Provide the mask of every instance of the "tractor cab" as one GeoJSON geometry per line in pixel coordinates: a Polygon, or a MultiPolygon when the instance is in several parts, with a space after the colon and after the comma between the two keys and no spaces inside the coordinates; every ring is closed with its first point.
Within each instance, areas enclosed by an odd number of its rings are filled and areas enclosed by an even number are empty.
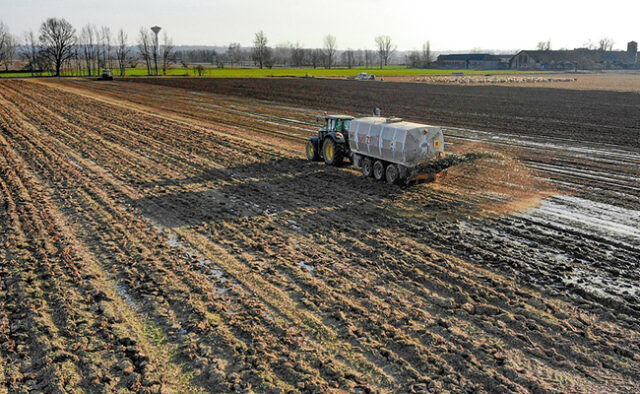
{"type": "Polygon", "coordinates": [[[327,164],[334,165],[338,165],[343,162],[343,158],[349,156],[349,145],[348,140],[350,124],[354,117],[346,115],[329,115],[325,113],[324,118],[324,125],[318,132],[318,137],[312,137],[307,141],[306,152],[308,160],[317,161],[323,159],[327,164]]]}
{"type": "Polygon", "coordinates": [[[348,133],[351,120],[354,118],[350,116],[340,115],[326,115],[325,120],[324,127],[319,131],[326,133],[344,133],[348,138],[348,133]]]}

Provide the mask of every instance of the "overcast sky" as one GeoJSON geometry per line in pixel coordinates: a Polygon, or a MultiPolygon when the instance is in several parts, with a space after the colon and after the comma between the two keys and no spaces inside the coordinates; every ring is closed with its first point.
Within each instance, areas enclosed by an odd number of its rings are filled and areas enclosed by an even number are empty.
{"type": "Polygon", "coordinates": [[[321,47],[324,34],[336,35],[339,49],[373,48],[375,35],[389,34],[401,50],[419,49],[424,41],[430,40],[433,51],[462,50],[475,48],[512,50],[519,49],[533,49],[539,41],[551,39],[553,49],[580,47],[589,40],[596,42],[603,37],[613,38],[616,48],[625,48],[628,40],[640,41],[640,0],[577,1],[573,0],[504,1],[500,0],[459,0],[430,2],[425,0],[326,0],[312,1],[290,0],[125,0],[0,0],[0,19],[8,25],[12,33],[19,35],[31,29],[37,31],[39,24],[47,17],[64,17],[78,29],[87,23],[109,26],[113,32],[123,27],[133,43],[140,27],[158,25],[165,29],[178,45],[210,45],[225,46],[231,42],[238,42],[245,46],[249,46],[256,31],[263,29],[272,47],[281,43],[298,41],[306,47],[321,47]]]}

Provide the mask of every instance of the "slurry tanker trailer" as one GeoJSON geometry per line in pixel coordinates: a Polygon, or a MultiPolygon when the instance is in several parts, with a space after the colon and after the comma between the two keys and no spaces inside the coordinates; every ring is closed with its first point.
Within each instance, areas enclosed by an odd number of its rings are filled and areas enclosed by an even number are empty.
{"type": "Polygon", "coordinates": [[[323,127],[318,131],[318,135],[310,138],[306,144],[306,156],[311,161],[323,161],[328,165],[339,166],[345,158],[350,159],[354,166],[361,168],[363,175],[392,183],[408,183],[425,179],[432,179],[437,175],[425,165],[434,159],[444,158],[444,138],[440,127],[409,122],[393,117],[387,118],[378,116],[359,118],[343,115],[325,115],[323,127]]]}

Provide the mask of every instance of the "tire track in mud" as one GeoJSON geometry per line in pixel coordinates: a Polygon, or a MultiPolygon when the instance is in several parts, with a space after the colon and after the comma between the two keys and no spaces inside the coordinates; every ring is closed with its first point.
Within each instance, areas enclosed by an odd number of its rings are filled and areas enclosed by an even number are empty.
{"type": "MultiPolygon", "coordinates": [[[[370,182],[345,169],[323,168],[271,151],[273,145],[259,146],[255,133],[211,133],[206,140],[188,139],[164,157],[154,139],[169,145],[184,135],[172,131],[174,124],[156,117],[134,118],[114,129],[107,118],[117,114],[117,108],[93,109],[113,114],[105,118],[92,113],[92,101],[66,93],[65,98],[83,102],[81,109],[47,107],[45,122],[70,123],[62,134],[29,118],[38,127],[8,142],[18,147],[43,179],[51,179],[60,204],[67,203],[66,214],[84,229],[77,234],[96,256],[104,257],[103,269],[118,282],[162,330],[192,371],[193,381],[206,387],[241,388],[249,381],[256,389],[347,390],[494,389],[589,390],[616,381],[629,388],[639,379],[633,368],[639,361],[630,349],[638,349],[638,331],[553,298],[523,287],[508,279],[443,252],[447,235],[457,231],[438,229],[475,206],[478,198],[426,187],[404,190],[370,182]],[[132,159],[119,164],[119,170],[108,168],[118,155],[109,149],[89,158],[77,153],[98,148],[96,140],[80,138],[87,125],[81,117],[90,116],[96,135],[102,129],[118,138],[111,143],[126,147],[132,159]],[[236,152],[222,151],[213,163],[204,156],[230,136],[240,144],[246,139],[246,158],[236,152]],[[184,164],[175,159],[198,143],[205,146],[201,158],[184,154],[184,164]],[[141,149],[126,141],[146,136],[150,147],[141,149]],[[136,153],[153,159],[144,166],[134,166],[136,153]],[[171,171],[156,171],[163,161],[171,162],[171,171]],[[408,222],[398,213],[422,213],[408,222]],[[331,353],[341,347],[348,350],[333,360],[331,353]],[[225,282],[213,273],[209,263],[222,272],[225,282]],[[440,213],[431,215],[423,213],[424,206],[440,213]],[[198,173],[195,164],[212,167],[198,173]],[[73,157],[81,169],[68,162],[67,156],[73,157]],[[156,126],[157,134],[142,132],[156,126]],[[243,369],[257,364],[257,372],[243,369]],[[325,338],[313,331],[331,333],[325,338]]],[[[32,93],[27,100],[46,101],[43,95],[32,93]]],[[[468,261],[484,248],[475,244],[468,261]]],[[[25,84],[25,90],[39,90],[38,85],[25,84]]]]}

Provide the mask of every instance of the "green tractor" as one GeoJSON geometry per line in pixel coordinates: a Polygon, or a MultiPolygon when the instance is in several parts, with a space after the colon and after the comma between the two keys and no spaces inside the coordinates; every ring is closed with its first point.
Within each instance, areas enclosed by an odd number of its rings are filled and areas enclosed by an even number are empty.
{"type": "Polygon", "coordinates": [[[318,161],[323,160],[328,165],[339,166],[345,157],[350,158],[349,137],[349,130],[350,124],[354,117],[346,115],[329,115],[325,114],[324,121],[324,126],[318,131],[318,137],[311,137],[306,144],[306,156],[311,161],[318,161]]]}

